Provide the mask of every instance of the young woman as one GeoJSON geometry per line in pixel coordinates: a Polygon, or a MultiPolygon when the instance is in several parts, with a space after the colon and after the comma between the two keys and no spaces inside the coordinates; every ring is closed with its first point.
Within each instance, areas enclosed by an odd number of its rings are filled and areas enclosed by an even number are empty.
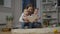
{"type": "Polygon", "coordinates": [[[34,8],[32,4],[28,4],[24,10],[24,11],[21,16],[19,20],[22,24],[22,28],[25,28],[27,25],[27,28],[31,28],[31,25],[28,19],[27,20],[27,16],[28,16],[34,13],[34,8]]]}

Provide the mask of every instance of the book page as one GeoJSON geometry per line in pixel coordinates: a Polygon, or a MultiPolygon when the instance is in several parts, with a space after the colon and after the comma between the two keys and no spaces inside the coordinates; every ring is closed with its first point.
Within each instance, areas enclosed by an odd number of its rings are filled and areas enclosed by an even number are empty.
{"type": "Polygon", "coordinates": [[[34,22],[35,20],[35,18],[36,20],[38,16],[36,15],[31,15],[33,16],[29,16],[27,17],[30,22],[34,22]]]}

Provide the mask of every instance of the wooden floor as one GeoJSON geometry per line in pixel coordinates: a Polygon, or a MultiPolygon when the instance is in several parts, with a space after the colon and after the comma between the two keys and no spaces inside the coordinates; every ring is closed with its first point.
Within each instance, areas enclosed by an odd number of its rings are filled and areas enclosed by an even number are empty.
{"type": "MultiPolygon", "coordinates": [[[[0,32],[0,34],[13,34],[10,32],[0,32]]],[[[47,34],[54,34],[52,33],[44,33],[47,34]]],[[[60,34],[60,33],[56,33],[59,34],[60,34]]],[[[16,33],[15,32],[15,34],[16,34],[16,33]]],[[[18,33],[17,32],[17,34],[18,34],[18,33]]]]}
{"type": "Polygon", "coordinates": [[[0,34],[11,34],[11,32],[0,32],[0,34]]]}
{"type": "Polygon", "coordinates": [[[56,34],[60,34],[60,27],[54,27],[54,28],[39,28],[39,29],[12,29],[11,33],[12,32],[12,34],[54,34],[54,30],[56,30],[58,31],[56,34]],[[58,32],[59,32],[59,33],[58,32]]]}

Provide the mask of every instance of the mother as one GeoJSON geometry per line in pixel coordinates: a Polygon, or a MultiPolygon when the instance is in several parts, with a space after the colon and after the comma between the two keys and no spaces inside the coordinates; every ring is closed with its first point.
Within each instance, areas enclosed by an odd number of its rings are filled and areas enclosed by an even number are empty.
{"type": "MultiPolygon", "coordinates": [[[[23,29],[24,28],[26,27],[24,26],[28,26],[28,28],[32,27],[29,25],[31,25],[28,20],[27,18],[23,19],[24,15],[24,12],[23,12],[19,20],[22,24],[21,24],[23,29]],[[23,21],[26,20],[28,22],[23,21]]],[[[29,16],[30,15],[34,13],[34,6],[32,4],[28,4],[25,9],[29,10],[28,11],[29,16]]]]}

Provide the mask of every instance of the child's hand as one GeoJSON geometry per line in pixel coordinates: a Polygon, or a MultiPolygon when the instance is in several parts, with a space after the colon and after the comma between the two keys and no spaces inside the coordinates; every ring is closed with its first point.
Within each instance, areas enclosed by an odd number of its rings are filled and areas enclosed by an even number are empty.
{"type": "Polygon", "coordinates": [[[36,19],[32,22],[37,22],[38,19],[36,19]]]}
{"type": "Polygon", "coordinates": [[[26,18],[28,17],[25,17],[23,18],[25,22],[29,22],[30,21],[26,18]]]}
{"type": "Polygon", "coordinates": [[[39,21],[37,20],[41,18],[42,17],[37,17],[34,22],[39,21]]]}

